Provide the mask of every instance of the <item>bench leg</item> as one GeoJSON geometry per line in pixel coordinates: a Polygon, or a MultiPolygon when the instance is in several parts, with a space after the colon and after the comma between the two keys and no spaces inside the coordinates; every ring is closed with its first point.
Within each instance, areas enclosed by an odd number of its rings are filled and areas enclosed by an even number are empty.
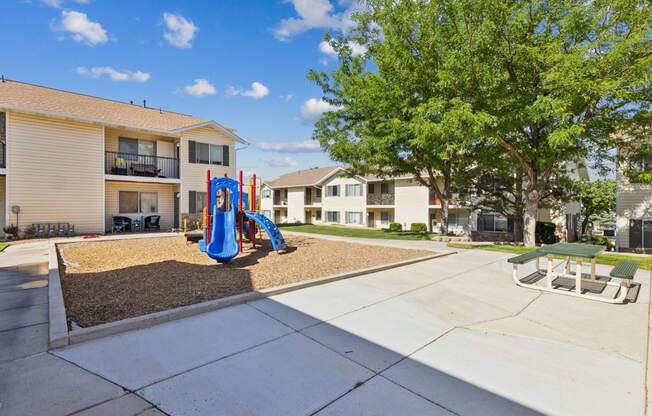
{"type": "Polygon", "coordinates": [[[570,275],[570,257],[566,257],[566,261],[565,272],[567,275],[570,275]]]}
{"type": "Polygon", "coordinates": [[[595,257],[591,259],[591,280],[596,280],[596,259],[595,257]]]}
{"type": "Polygon", "coordinates": [[[576,286],[575,290],[576,294],[580,295],[581,293],[581,289],[582,269],[582,262],[581,258],[577,257],[576,260],[576,286]]]}
{"type": "Polygon", "coordinates": [[[514,282],[518,285],[520,281],[519,282],[518,273],[518,266],[517,264],[513,264],[513,276],[514,282]]]}

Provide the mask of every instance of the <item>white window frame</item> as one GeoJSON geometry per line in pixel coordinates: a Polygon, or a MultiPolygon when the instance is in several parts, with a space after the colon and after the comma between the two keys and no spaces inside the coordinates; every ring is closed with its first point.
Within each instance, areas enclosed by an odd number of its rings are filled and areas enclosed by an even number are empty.
{"type": "Polygon", "coordinates": [[[362,193],[362,188],[361,184],[357,183],[355,184],[346,184],[345,187],[345,196],[350,197],[359,197],[363,196],[362,193]],[[357,194],[352,194],[350,190],[353,189],[357,189],[357,194]]]}
{"type": "Polygon", "coordinates": [[[331,223],[339,223],[340,221],[340,215],[339,211],[326,211],[326,222],[331,223]],[[335,214],[336,219],[333,221],[330,219],[331,215],[329,214],[335,214]]]}
{"type": "Polygon", "coordinates": [[[358,211],[346,211],[345,214],[345,220],[346,224],[361,225],[362,225],[362,212],[358,211]],[[350,215],[352,214],[356,214],[360,217],[358,217],[359,221],[357,222],[351,222],[350,219],[350,215]]]}
{"type": "Polygon", "coordinates": [[[339,185],[327,185],[326,188],[326,197],[339,197],[340,195],[340,191],[339,193],[340,187],[339,185]],[[336,192],[336,194],[333,194],[333,190],[337,191],[336,192]]]}

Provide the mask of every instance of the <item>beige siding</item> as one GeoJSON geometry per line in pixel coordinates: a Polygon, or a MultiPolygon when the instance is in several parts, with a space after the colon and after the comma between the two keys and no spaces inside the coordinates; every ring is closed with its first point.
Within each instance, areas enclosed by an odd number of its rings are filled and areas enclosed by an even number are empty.
{"type": "Polygon", "coordinates": [[[336,211],[340,213],[339,218],[341,224],[346,224],[346,212],[358,212],[362,213],[362,222],[359,226],[366,226],[366,200],[367,188],[365,183],[356,178],[351,178],[343,176],[334,176],[324,183],[322,189],[322,222],[327,223],[327,211],[336,211]],[[346,190],[345,188],[347,184],[360,184],[362,196],[346,196],[346,190]],[[339,196],[326,196],[326,187],[335,185],[339,185],[339,196]]]}
{"type": "Polygon", "coordinates": [[[105,133],[105,151],[119,152],[119,137],[148,140],[157,142],[157,156],[164,157],[175,157],[176,153],[174,144],[178,139],[167,137],[148,134],[144,133],[121,129],[106,128],[105,133]]]}
{"type": "Polygon", "coordinates": [[[4,175],[0,175],[0,236],[4,236],[4,233],[2,229],[6,224],[7,211],[6,210],[6,178],[4,175]]]}
{"type": "Polygon", "coordinates": [[[304,196],[305,188],[301,187],[296,188],[288,188],[288,198],[287,221],[291,223],[298,221],[304,222],[305,213],[304,210],[304,196]]]}
{"type": "Polygon", "coordinates": [[[405,180],[395,181],[395,221],[401,223],[404,229],[409,230],[412,223],[423,223],[428,225],[429,221],[428,207],[429,189],[415,182],[405,180]]]}
{"type": "MultiPolygon", "coordinates": [[[[263,195],[261,195],[261,211],[268,211],[273,212],[273,190],[269,187],[265,185],[264,185],[262,190],[263,194],[263,195]],[[265,194],[265,192],[269,192],[269,197],[262,197],[265,194]]],[[[273,220],[273,215],[269,218],[273,220]]]]}
{"type": "Polygon", "coordinates": [[[175,184],[143,183],[131,182],[106,181],[106,194],[105,199],[106,207],[105,224],[107,232],[111,232],[111,218],[116,215],[125,216],[134,219],[138,219],[142,216],[157,215],[161,215],[160,224],[162,230],[167,230],[173,227],[174,221],[174,202],[175,194],[178,190],[179,185],[175,184]],[[158,212],[141,214],[139,213],[119,213],[119,191],[157,192],[158,196],[158,212]]]}
{"type": "Polygon", "coordinates": [[[616,223],[619,248],[630,248],[629,240],[630,236],[629,229],[629,219],[645,219],[652,220],[652,184],[630,183],[628,178],[624,173],[625,167],[623,162],[618,165],[617,180],[617,218],[616,223]]]}
{"type": "Polygon", "coordinates": [[[180,151],[181,175],[182,184],[181,189],[181,213],[187,213],[189,209],[188,200],[188,195],[189,191],[196,191],[205,192],[206,188],[206,170],[210,169],[212,177],[220,177],[227,173],[228,177],[233,178],[237,180],[235,168],[236,157],[234,143],[233,139],[224,133],[210,127],[204,127],[184,132],[181,138],[180,151]],[[188,150],[188,141],[195,141],[205,143],[220,145],[229,145],[229,166],[189,163],[188,150]]]}
{"type": "Polygon", "coordinates": [[[21,114],[10,112],[7,118],[7,198],[9,206],[16,205],[20,206],[20,225],[25,226],[35,222],[69,222],[74,225],[77,232],[86,233],[104,231],[104,222],[103,131],[102,126],[21,114]]]}

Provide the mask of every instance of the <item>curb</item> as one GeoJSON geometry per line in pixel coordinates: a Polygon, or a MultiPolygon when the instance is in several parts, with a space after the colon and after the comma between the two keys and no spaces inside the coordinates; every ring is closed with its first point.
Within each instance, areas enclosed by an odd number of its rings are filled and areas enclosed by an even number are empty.
{"type": "Polygon", "coordinates": [[[50,348],[57,348],[117,334],[131,330],[147,328],[158,324],[185,318],[231,306],[327,283],[408,265],[458,253],[454,251],[444,252],[398,262],[386,264],[319,278],[312,279],[253,292],[245,293],[168,310],[107,323],[91,327],[68,331],[58,269],[58,261],[56,249],[53,243],[50,248],[50,348]],[[52,268],[53,258],[55,266],[52,268]]]}
{"type": "Polygon", "coordinates": [[[58,348],[69,344],[69,337],[66,313],[61,284],[58,265],[58,260],[55,242],[50,242],[48,249],[49,256],[48,285],[49,317],[49,348],[58,348]]]}

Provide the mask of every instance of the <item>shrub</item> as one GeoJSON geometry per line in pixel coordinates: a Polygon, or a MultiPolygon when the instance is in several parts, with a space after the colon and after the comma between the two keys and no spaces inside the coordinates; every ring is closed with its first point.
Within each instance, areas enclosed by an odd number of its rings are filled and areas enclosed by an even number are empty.
{"type": "Polygon", "coordinates": [[[535,240],[536,244],[554,244],[556,241],[555,231],[556,227],[555,224],[551,222],[537,221],[535,231],[535,240]]]}
{"type": "Polygon", "coordinates": [[[415,232],[425,232],[427,231],[427,227],[425,223],[411,223],[410,230],[410,231],[415,232]]]}
{"type": "Polygon", "coordinates": [[[394,222],[389,224],[389,229],[392,231],[401,231],[402,229],[402,227],[400,223],[394,222]]]}
{"type": "Polygon", "coordinates": [[[301,225],[303,223],[299,220],[298,220],[294,223],[297,225],[301,225]]]}
{"type": "Polygon", "coordinates": [[[597,236],[583,235],[581,241],[584,243],[592,245],[601,245],[606,247],[608,251],[612,251],[615,247],[615,243],[603,236],[597,236]]]}
{"type": "Polygon", "coordinates": [[[4,233],[8,234],[17,235],[18,233],[18,228],[17,226],[12,224],[13,225],[8,225],[4,227],[3,228],[4,233]]]}

